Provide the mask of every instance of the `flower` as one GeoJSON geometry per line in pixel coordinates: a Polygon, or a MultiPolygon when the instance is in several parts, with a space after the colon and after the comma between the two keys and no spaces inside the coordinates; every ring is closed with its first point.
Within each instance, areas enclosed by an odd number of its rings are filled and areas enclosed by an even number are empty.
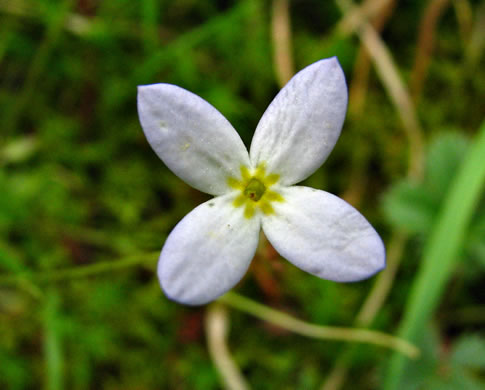
{"type": "Polygon", "coordinates": [[[248,153],[238,134],[227,120],[205,100],[175,85],[163,84],[138,86],[138,109],[141,125],[152,148],[172,172],[196,189],[214,195],[212,199],[198,206],[181,220],[169,235],[161,252],[158,265],[158,275],[162,289],[169,298],[184,304],[199,305],[212,301],[229,290],[244,276],[255,253],[261,228],[272,245],[282,256],[298,267],[321,278],[341,282],[359,281],[385,268],[385,250],[379,235],[362,215],[343,200],[325,191],[294,185],[311,175],[326,159],[339,137],[347,106],[347,89],[343,71],[335,57],[318,61],[296,74],[273,100],[258,124],[248,153]]]}

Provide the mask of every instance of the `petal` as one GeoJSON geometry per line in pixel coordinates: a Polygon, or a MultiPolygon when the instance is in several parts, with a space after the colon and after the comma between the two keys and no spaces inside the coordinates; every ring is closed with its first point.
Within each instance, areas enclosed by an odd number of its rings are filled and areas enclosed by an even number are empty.
{"type": "Polygon", "coordinates": [[[243,217],[243,208],[235,208],[232,203],[234,199],[233,193],[223,196],[214,198],[200,205],[181,220],[170,234],[162,250],[158,266],[158,275],[162,288],[168,297],[181,303],[192,305],[199,305],[204,304],[215,299],[229,290],[244,276],[255,253],[259,238],[260,224],[260,218],[256,216],[250,219],[243,217]]]}
{"type": "Polygon", "coordinates": [[[258,125],[250,149],[250,157],[254,167],[264,163],[268,172],[279,174],[283,185],[291,185],[303,180],[312,174],[327,158],[339,137],[345,116],[347,104],[347,89],[344,74],[337,59],[333,58],[321,60],[307,67],[295,75],[278,94],[265,112],[258,125]]]}
{"type": "Polygon", "coordinates": [[[204,192],[215,195],[220,195],[228,192],[227,178],[239,173],[241,165],[249,166],[249,159],[247,151],[239,135],[221,113],[206,101],[194,94],[179,87],[168,84],[152,84],[138,87],[138,109],[140,121],[148,141],[156,153],[173,172],[190,185],[204,192]]]}
{"type": "Polygon", "coordinates": [[[281,255],[300,268],[308,272],[325,279],[341,282],[357,281],[371,276],[385,267],[385,249],[381,239],[369,222],[355,209],[343,200],[329,193],[306,187],[294,186],[281,189],[281,193],[286,203],[274,203],[275,214],[263,217],[262,224],[263,230],[270,242],[281,255]]]}

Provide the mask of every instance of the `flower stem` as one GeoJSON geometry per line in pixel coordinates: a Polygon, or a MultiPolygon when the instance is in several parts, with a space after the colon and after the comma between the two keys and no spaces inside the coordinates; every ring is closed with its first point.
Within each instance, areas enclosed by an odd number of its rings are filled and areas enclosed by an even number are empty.
{"type": "Polygon", "coordinates": [[[363,329],[323,326],[308,323],[293,317],[287,314],[268,307],[232,292],[229,292],[218,300],[232,307],[271,323],[283,328],[308,337],[323,339],[329,339],[352,342],[368,343],[377,345],[395,350],[410,358],[417,358],[420,354],[419,349],[412,344],[406,341],[382,332],[363,329]]]}
{"type": "Polygon", "coordinates": [[[37,282],[54,282],[72,279],[76,279],[127,268],[158,259],[159,251],[133,255],[117,261],[105,261],[83,266],[79,266],[58,270],[50,270],[31,273],[24,272],[15,274],[0,275],[0,285],[17,285],[25,282],[25,280],[31,280],[37,282]]]}

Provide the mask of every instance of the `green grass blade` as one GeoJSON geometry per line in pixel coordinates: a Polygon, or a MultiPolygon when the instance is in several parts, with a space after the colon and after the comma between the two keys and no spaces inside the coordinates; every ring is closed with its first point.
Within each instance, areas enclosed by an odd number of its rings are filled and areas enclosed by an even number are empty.
{"type": "Polygon", "coordinates": [[[58,319],[58,309],[60,304],[59,300],[60,300],[59,296],[55,291],[51,290],[48,295],[46,302],[44,317],[44,333],[45,337],[44,344],[44,354],[46,369],[46,375],[45,390],[59,390],[63,388],[63,358],[60,333],[60,325],[58,319]]]}
{"type": "MultiPolygon", "coordinates": [[[[415,279],[399,330],[398,336],[413,342],[421,329],[425,326],[437,304],[454,269],[458,253],[464,241],[470,220],[482,193],[485,183],[485,122],[483,122],[478,135],[458,171],[457,175],[445,200],[443,207],[424,250],[422,265],[415,279]]],[[[394,354],[391,360],[389,368],[386,374],[384,390],[392,390],[398,388],[407,361],[402,355],[394,354]]]]}

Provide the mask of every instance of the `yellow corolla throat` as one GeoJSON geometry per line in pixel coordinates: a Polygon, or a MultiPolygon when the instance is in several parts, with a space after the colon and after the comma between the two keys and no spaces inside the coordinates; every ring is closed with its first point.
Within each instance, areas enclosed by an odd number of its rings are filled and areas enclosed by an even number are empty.
{"type": "Polygon", "coordinates": [[[274,214],[275,212],[271,204],[273,202],[283,202],[284,198],[277,192],[269,189],[279,181],[279,175],[275,174],[266,174],[264,165],[259,165],[252,173],[247,166],[241,166],[241,179],[236,179],[232,177],[228,177],[228,185],[232,188],[240,191],[240,194],[234,199],[233,203],[234,207],[244,207],[244,216],[249,219],[254,216],[256,211],[259,210],[266,215],[274,214]]]}

